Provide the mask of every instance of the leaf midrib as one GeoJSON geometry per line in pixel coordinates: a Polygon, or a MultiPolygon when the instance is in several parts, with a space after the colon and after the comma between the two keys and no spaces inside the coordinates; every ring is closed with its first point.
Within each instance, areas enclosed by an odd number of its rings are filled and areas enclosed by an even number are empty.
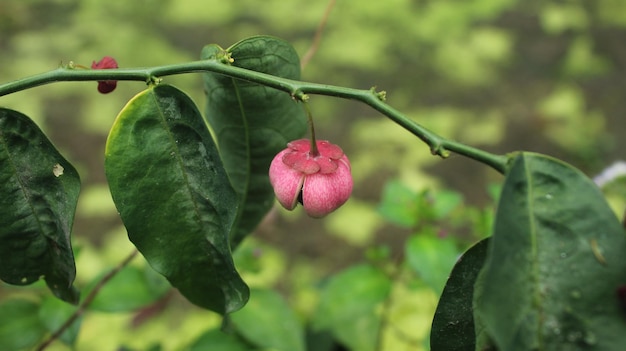
{"type": "Polygon", "coordinates": [[[191,184],[188,177],[187,170],[184,163],[182,159],[180,150],[176,142],[176,139],[172,133],[169,125],[157,98],[157,94],[155,92],[156,87],[150,90],[151,97],[152,97],[159,113],[159,116],[163,127],[168,136],[170,144],[173,146],[176,157],[177,162],[181,171],[184,183],[186,187],[188,193],[189,199],[193,205],[194,211],[194,215],[198,224],[202,224],[202,217],[200,208],[198,206],[197,201],[194,200],[194,196],[191,184]]]}
{"type": "MultiPolygon", "coordinates": [[[[245,184],[243,184],[243,190],[240,194],[237,190],[238,188],[233,182],[230,175],[227,170],[227,175],[231,185],[237,194],[239,204],[234,222],[228,234],[228,238],[231,239],[235,236],[238,229],[240,221],[246,206],[245,206],[249,190],[251,174],[250,139],[250,133],[248,119],[242,99],[237,79],[231,78],[232,83],[236,96],[240,112],[240,114],[245,133],[246,156],[245,165],[246,170],[245,173],[245,184]]],[[[229,241],[229,247],[230,245],[230,240],[229,241]]]]}
{"type": "MultiPolygon", "coordinates": [[[[15,162],[5,137],[5,133],[0,133],[0,142],[6,151],[11,168],[13,172],[13,176],[17,181],[19,185],[20,189],[29,208],[31,213],[35,220],[37,224],[38,231],[40,235],[45,236],[44,227],[39,218],[33,204],[31,200],[31,194],[28,190],[28,188],[25,183],[19,175],[18,169],[15,162]]],[[[19,124],[23,121],[18,121],[19,124]]]]}
{"type": "Polygon", "coordinates": [[[540,283],[540,265],[538,256],[537,225],[534,214],[534,198],[533,175],[531,169],[527,163],[532,160],[526,158],[525,156],[522,156],[524,161],[524,170],[528,187],[526,195],[527,212],[529,216],[528,221],[530,232],[531,260],[532,258],[531,271],[533,284],[532,287],[532,303],[537,309],[538,316],[537,339],[539,349],[542,349],[543,341],[541,330],[542,330],[541,323],[542,325],[544,311],[539,287],[540,283]]]}

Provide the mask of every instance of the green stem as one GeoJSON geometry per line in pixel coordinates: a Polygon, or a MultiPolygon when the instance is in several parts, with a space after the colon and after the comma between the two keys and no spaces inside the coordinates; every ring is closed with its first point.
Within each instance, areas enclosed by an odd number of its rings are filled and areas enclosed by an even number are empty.
{"type": "Polygon", "coordinates": [[[0,96],[28,89],[36,86],[63,81],[100,81],[105,80],[158,82],[160,77],[195,72],[212,72],[244,80],[266,86],[289,93],[294,99],[305,101],[308,94],[324,95],[359,101],[368,105],[386,116],[418,137],[430,147],[432,154],[445,158],[452,152],[465,156],[490,166],[502,174],[506,171],[507,156],[497,155],[457,142],[445,139],[408,118],[384,102],[384,92],[377,92],[373,89],[369,90],[363,90],[291,80],[233,66],[216,59],[210,59],[185,63],[146,68],[107,69],[101,70],[82,69],[66,66],[44,73],[0,85],[0,96]]]}

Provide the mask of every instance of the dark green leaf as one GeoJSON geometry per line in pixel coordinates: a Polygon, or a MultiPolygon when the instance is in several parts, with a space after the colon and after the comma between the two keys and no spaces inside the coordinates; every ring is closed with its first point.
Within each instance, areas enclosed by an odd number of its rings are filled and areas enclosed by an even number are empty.
{"type": "Polygon", "coordinates": [[[486,333],[500,350],[622,350],[626,344],[624,329],[624,312],[616,296],[617,287],[626,284],[626,238],[622,227],[595,184],[579,171],[563,162],[538,154],[521,153],[512,162],[503,187],[487,259],[480,277],[482,293],[476,298],[477,313],[486,333]]]}
{"type": "MultiPolygon", "coordinates": [[[[142,269],[132,266],[128,266],[119,272],[103,286],[89,306],[90,309],[109,312],[133,311],[151,304],[155,302],[162,297],[168,291],[169,285],[159,284],[156,290],[152,282],[147,280],[146,272],[142,269]]],[[[101,276],[95,279],[91,286],[92,287],[101,280],[101,276]]],[[[146,270],[152,271],[151,267],[146,270]]]]}
{"type": "Polygon", "coordinates": [[[332,277],[322,292],[319,304],[312,321],[315,330],[330,330],[341,343],[349,347],[349,349],[367,351],[375,349],[380,323],[380,317],[377,310],[389,295],[391,287],[391,281],[385,273],[369,265],[362,265],[352,267],[332,277]]]}
{"type": "Polygon", "coordinates": [[[491,338],[487,332],[480,313],[480,308],[477,308],[478,302],[482,297],[484,282],[485,270],[481,269],[474,284],[473,297],[473,308],[474,306],[473,316],[475,336],[475,344],[476,350],[485,351],[495,351],[496,349],[491,338]]]}
{"type": "Polygon", "coordinates": [[[148,89],[134,97],[118,116],[107,140],[105,167],[113,198],[131,240],[155,270],[163,275],[193,303],[220,313],[229,313],[242,307],[248,299],[248,288],[235,270],[228,241],[237,211],[237,199],[222,165],[215,145],[203,119],[193,102],[182,92],[171,86],[160,85],[148,89]]]}
{"type": "MultiPolygon", "coordinates": [[[[306,130],[306,119],[303,109],[285,92],[216,74],[208,73],[204,77],[207,100],[206,117],[216,136],[223,162],[232,184],[239,197],[241,205],[238,216],[237,229],[232,236],[233,248],[255,228],[274,203],[274,193],[269,181],[268,173],[270,162],[277,153],[286,147],[287,142],[301,138],[306,130]]],[[[202,52],[202,58],[207,59],[221,55],[229,55],[234,61],[231,65],[290,79],[300,79],[300,64],[297,54],[291,45],[283,40],[266,36],[256,36],[238,42],[225,51],[216,45],[207,45],[202,52]]]]}
{"type": "Polygon", "coordinates": [[[9,284],[24,285],[32,283],[43,277],[51,290],[56,296],[70,303],[78,303],[78,292],[72,287],[76,271],[70,240],[70,234],[80,187],[80,179],[74,167],[65,160],[37,126],[26,116],[18,112],[6,109],[0,109],[0,216],[0,278],[9,284]]]}
{"type": "Polygon", "coordinates": [[[203,334],[189,347],[188,351],[204,351],[208,350],[215,351],[250,351],[254,348],[249,347],[246,343],[239,339],[235,336],[228,334],[216,329],[212,329],[203,334]]]}
{"type": "Polygon", "coordinates": [[[488,239],[484,239],[467,250],[457,262],[452,271],[441,296],[434,317],[430,337],[430,346],[432,351],[475,351],[475,333],[473,313],[474,284],[486,258],[488,239]]]}
{"type": "Polygon", "coordinates": [[[34,346],[42,339],[46,332],[45,328],[38,316],[39,304],[30,301],[19,299],[10,299],[4,301],[0,306],[0,350],[7,351],[20,350],[34,346]]]}
{"type": "Polygon", "coordinates": [[[337,350],[338,345],[333,336],[329,331],[314,331],[310,329],[307,329],[306,334],[306,351],[332,351],[337,350]]]}
{"type": "Polygon", "coordinates": [[[411,236],[405,246],[405,250],[407,262],[411,268],[419,274],[421,279],[439,295],[440,294],[453,267],[458,257],[459,252],[456,246],[456,240],[452,237],[441,238],[424,233],[411,236]]]}
{"type": "Polygon", "coordinates": [[[304,351],[304,330],[292,309],[288,305],[281,295],[271,290],[263,290],[257,289],[251,291],[251,297],[249,303],[241,310],[231,315],[232,322],[235,327],[236,331],[252,344],[256,345],[264,349],[270,349],[280,351],[304,351]]]}
{"type": "MultiPolygon", "coordinates": [[[[50,333],[56,332],[76,311],[77,307],[66,304],[57,299],[51,298],[45,298],[42,303],[39,313],[40,319],[50,333]]],[[[71,347],[76,341],[81,325],[82,319],[80,316],[73,324],[62,333],[59,339],[71,347]]]]}

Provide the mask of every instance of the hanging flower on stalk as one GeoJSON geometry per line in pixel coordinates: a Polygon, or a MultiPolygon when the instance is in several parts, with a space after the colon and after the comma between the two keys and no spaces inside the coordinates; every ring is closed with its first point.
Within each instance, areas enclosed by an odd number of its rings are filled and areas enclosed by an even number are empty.
{"type": "Polygon", "coordinates": [[[277,198],[281,205],[288,210],[293,210],[299,201],[302,205],[309,216],[318,218],[322,217],[335,210],[346,202],[351,195],[353,184],[349,160],[340,147],[325,140],[317,141],[302,139],[288,143],[287,148],[277,154],[270,165],[269,176],[277,198]]]}

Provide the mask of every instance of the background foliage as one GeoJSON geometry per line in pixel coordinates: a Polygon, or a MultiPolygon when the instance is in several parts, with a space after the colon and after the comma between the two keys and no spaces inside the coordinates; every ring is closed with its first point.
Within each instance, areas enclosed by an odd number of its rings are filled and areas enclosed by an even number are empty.
{"type": "MultiPolygon", "coordinates": [[[[462,2],[451,0],[423,1],[397,0],[381,2],[339,1],[333,9],[319,51],[302,73],[302,80],[388,91],[388,103],[440,134],[498,152],[522,149],[550,154],[569,162],[591,175],[622,156],[625,106],[623,97],[626,60],[622,42],[626,29],[626,6],[620,0],[570,1],[475,0],[462,2]]],[[[319,137],[340,143],[352,161],[356,194],[342,209],[320,222],[304,217],[302,212],[274,211],[236,253],[237,264],[247,281],[268,304],[289,304],[295,311],[294,320],[309,321],[320,330],[327,326],[341,343],[348,343],[363,331],[336,327],[346,324],[333,318],[331,301],[342,300],[334,285],[349,284],[365,276],[374,277],[362,291],[363,300],[388,312],[381,338],[386,350],[404,350],[424,345],[439,294],[458,252],[489,233],[493,200],[489,184],[502,181],[498,175],[477,164],[455,157],[445,162],[433,157],[414,137],[362,105],[314,96],[311,101],[319,137]]],[[[200,49],[209,42],[228,47],[242,38],[258,34],[276,35],[292,43],[301,56],[307,51],[326,6],[326,1],[251,1],[146,0],[129,2],[105,2],[94,0],[5,0],[0,8],[0,75],[2,82],[55,68],[59,62],[73,61],[87,66],[104,55],[113,56],[124,67],[156,65],[198,59],[200,49]]],[[[83,182],[73,234],[77,263],[77,286],[83,290],[130,252],[131,246],[112,203],[103,172],[105,138],[116,114],[143,84],[123,82],[113,94],[102,96],[82,83],[63,83],[2,97],[0,104],[31,116],[77,168],[83,182]]],[[[200,350],[203,332],[219,325],[217,315],[197,309],[170,290],[140,259],[134,260],[130,270],[116,277],[93,305],[94,312],[86,315],[79,335],[66,334],[67,341],[76,339],[78,349],[113,349],[122,344],[139,350],[159,344],[166,350],[184,348],[195,339],[200,350]],[[142,278],[132,291],[123,288],[138,278],[142,278]]],[[[33,330],[59,325],[64,318],[46,315],[47,299],[40,298],[43,287],[19,288],[0,285],[0,310],[24,310],[22,323],[33,330]],[[26,295],[29,299],[15,303],[12,297],[26,295]]],[[[196,74],[166,79],[188,93],[199,106],[205,105],[201,80],[196,74]]],[[[254,296],[247,316],[235,317],[232,323],[242,325],[254,317],[254,296]]],[[[624,211],[623,197],[611,197],[616,212],[624,211]]],[[[362,317],[362,306],[345,307],[362,317]]],[[[50,349],[67,350],[59,342],[50,349]]],[[[14,332],[0,327],[0,336],[14,332]]]]}

